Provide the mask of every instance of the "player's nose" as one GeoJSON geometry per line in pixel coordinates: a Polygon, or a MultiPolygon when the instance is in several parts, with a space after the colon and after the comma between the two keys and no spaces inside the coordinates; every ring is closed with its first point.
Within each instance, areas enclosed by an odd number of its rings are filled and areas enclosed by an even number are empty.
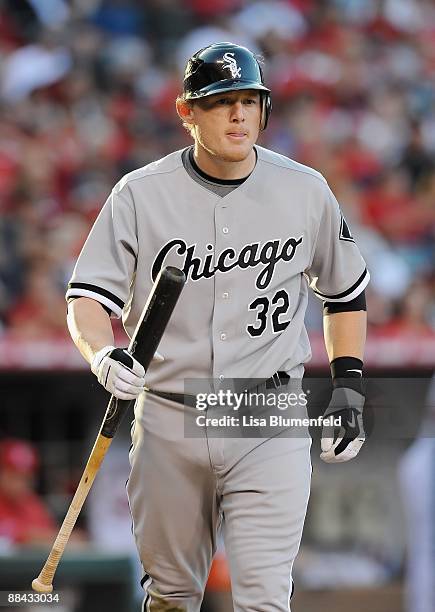
{"type": "Polygon", "coordinates": [[[244,121],[245,117],[244,111],[244,107],[243,103],[239,100],[236,100],[231,106],[231,120],[234,121],[244,121]]]}

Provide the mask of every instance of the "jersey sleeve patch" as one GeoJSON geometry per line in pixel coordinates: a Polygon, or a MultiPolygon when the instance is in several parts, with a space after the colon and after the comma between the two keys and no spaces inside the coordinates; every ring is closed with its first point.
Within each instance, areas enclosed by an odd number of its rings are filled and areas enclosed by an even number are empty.
{"type": "Polygon", "coordinates": [[[112,293],[104,289],[92,284],[77,282],[71,282],[68,286],[66,297],[67,300],[78,297],[88,297],[97,301],[109,308],[116,318],[121,318],[122,312],[124,306],[124,302],[112,293]]]}
{"type": "Polygon", "coordinates": [[[355,242],[355,241],[352,235],[349,227],[342,213],[341,215],[341,220],[339,237],[341,241],[342,240],[351,242],[355,242]]]}
{"type": "Polygon", "coordinates": [[[366,267],[363,272],[356,282],[348,289],[338,294],[334,295],[327,295],[313,289],[317,296],[329,302],[347,302],[352,300],[356,297],[365,289],[368,284],[370,279],[370,275],[366,267]]]}

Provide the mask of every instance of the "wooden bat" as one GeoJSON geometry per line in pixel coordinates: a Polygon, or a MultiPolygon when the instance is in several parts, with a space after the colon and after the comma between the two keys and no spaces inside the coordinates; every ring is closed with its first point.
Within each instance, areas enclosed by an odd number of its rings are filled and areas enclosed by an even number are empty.
{"type": "MultiPolygon", "coordinates": [[[[108,404],[104,419],[75,494],[47,559],[38,577],[33,580],[32,585],[33,590],[43,593],[52,592],[53,588],[52,583],[54,575],[82,507],[113,438],[123,417],[134,400],[120,400],[112,395],[108,404]]],[[[162,269],[156,279],[130,342],[128,350],[143,366],[147,370],[161,339],[186,280],[184,273],[176,267],[167,267],[162,269]]]]}

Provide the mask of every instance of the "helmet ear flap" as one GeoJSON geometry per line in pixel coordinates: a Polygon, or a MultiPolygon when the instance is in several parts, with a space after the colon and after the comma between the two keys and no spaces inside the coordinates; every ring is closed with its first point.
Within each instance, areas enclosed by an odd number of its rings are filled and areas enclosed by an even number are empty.
{"type": "Polygon", "coordinates": [[[260,130],[262,131],[266,129],[272,108],[272,103],[270,93],[266,92],[261,92],[260,97],[261,95],[261,109],[260,130]]]}

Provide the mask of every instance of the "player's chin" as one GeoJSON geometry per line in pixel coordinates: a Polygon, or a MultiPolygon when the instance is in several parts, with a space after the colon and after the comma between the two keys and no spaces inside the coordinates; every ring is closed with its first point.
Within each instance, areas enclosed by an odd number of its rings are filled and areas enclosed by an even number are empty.
{"type": "Polygon", "coordinates": [[[245,160],[251,152],[253,148],[254,143],[249,141],[245,140],[245,142],[240,142],[230,143],[223,147],[222,156],[228,161],[236,162],[245,160]]]}

